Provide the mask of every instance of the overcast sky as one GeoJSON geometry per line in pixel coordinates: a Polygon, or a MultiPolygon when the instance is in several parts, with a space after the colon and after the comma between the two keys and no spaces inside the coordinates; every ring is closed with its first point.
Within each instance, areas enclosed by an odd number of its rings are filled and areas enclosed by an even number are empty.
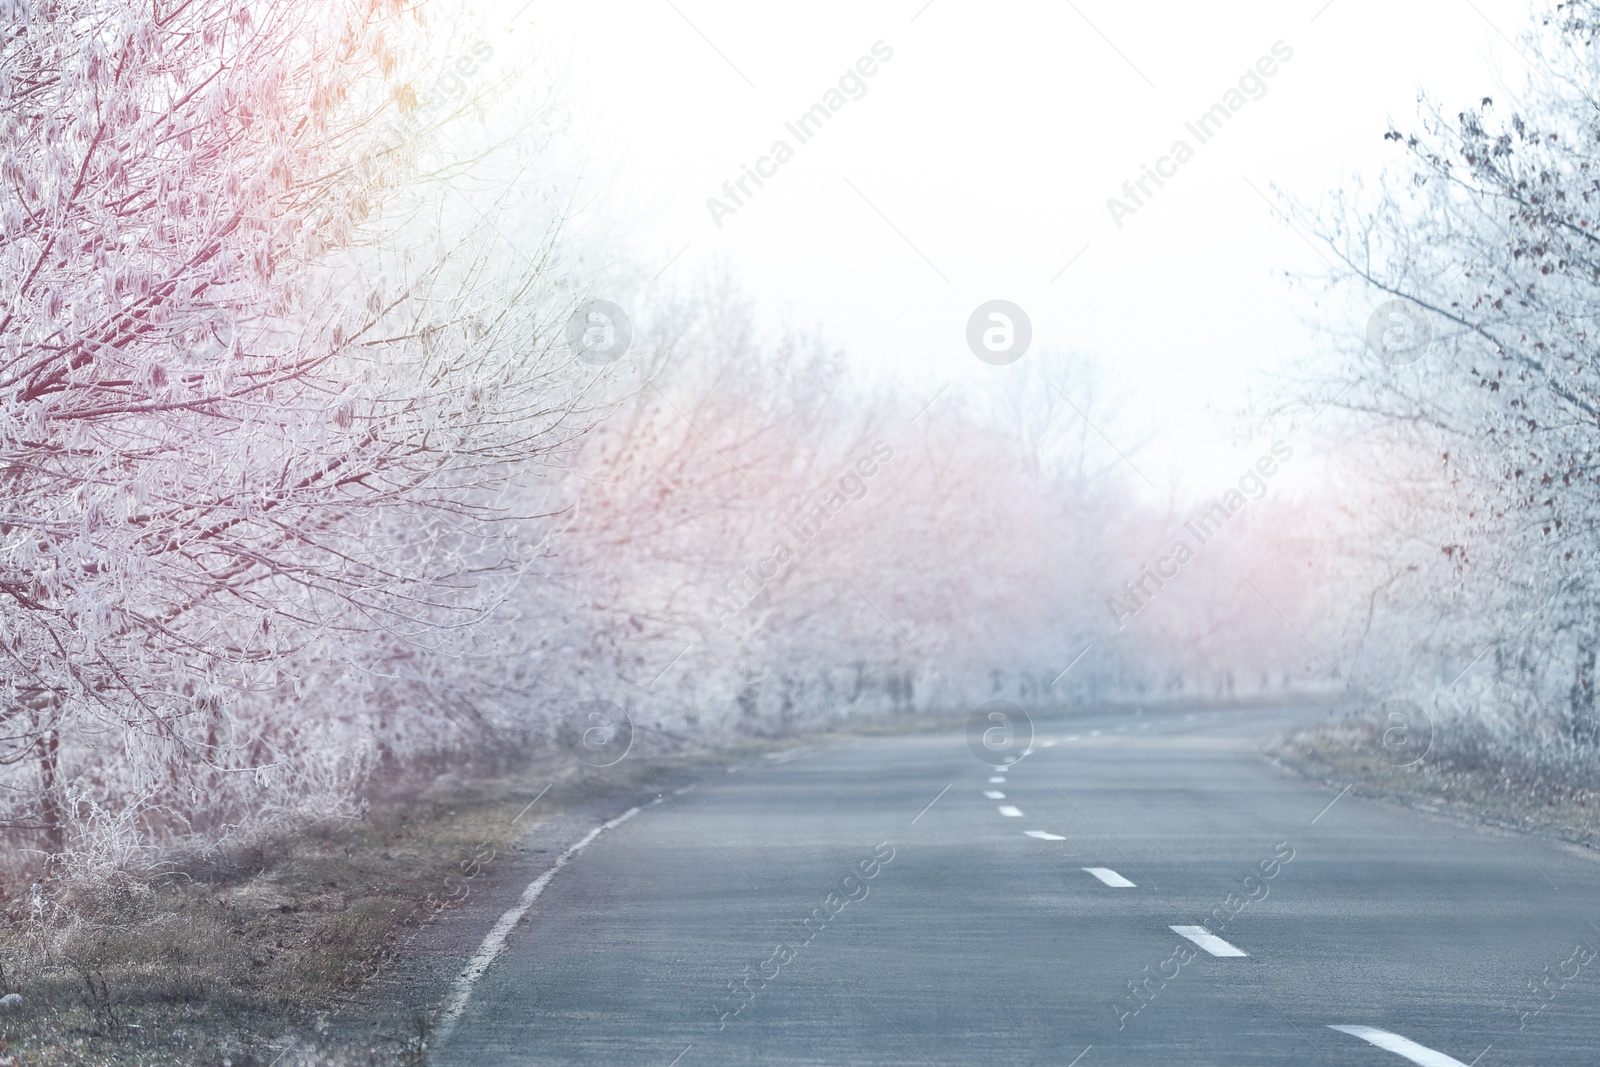
{"type": "Polygon", "coordinates": [[[1397,153],[1380,138],[1390,121],[1412,126],[1420,88],[1452,108],[1524,77],[1518,43],[1533,14],[1528,6],[1499,0],[1237,0],[1227,5],[1093,0],[975,4],[961,0],[773,5],[706,0],[517,0],[478,10],[498,60],[556,83],[568,125],[562,148],[583,164],[585,201],[593,218],[622,228],[672,285],[724,260],[769,320],[818,324],[856,359],[896,369],[928,391],[1005,372],[978,362],[965,342],[968,317],[981,302],[1001,297],[1022,307],[1033,324],[1030,358],[1057,358],[1070,374],[1074,352],[1094,354],[1132,392],[1139,417],[1163,432],[1137,454],[1142,467],[1216,481],[1237,461],[1224,442],[1246,383],[1324,344],[1307,324],[1308,300],[1282,273],[1317,271],[1323,260],[1267,203],[1275,188],[1314,203],[1354,174],[1374,175],[1397,153]],[[1107,205],[1182,140],[1194,157],[1161,163],[1170,174],[1119,227],[1107,205]],[[715,219],[707,204],[783,140],[792,150],[732,212],[715,219]],[[832,102],[838,109],[804,144],[787,126],[814,104],[832,102]],[[1186,126],[1217,103],[1238,107],[1204,144],[1186,126]]]}

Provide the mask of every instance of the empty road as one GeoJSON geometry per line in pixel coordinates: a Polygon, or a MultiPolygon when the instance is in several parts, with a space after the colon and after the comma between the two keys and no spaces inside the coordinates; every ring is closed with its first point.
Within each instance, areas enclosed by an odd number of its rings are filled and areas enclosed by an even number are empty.
{"type": "Polygon", "coordinates": [[[496,952],[481,957],[432,1062],[442,1067],[579,1064],[697,1067],[769,1064],[1021,1065],[1463,1065],[1600,1064],[1600,863],[1580,849],[1353,796],[1285,774],[1258,754],[1261,739],[1317,711],[1223,711],[1131,711],[1035,720],[1033,750],[1002,769],[980,762],[961,733],[844,741],[753,761],[643,806],[571,854],[496,952]]]}

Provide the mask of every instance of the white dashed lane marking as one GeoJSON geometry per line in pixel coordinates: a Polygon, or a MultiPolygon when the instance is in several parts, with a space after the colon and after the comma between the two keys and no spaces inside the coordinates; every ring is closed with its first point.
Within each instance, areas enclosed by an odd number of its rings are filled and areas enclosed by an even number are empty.
{"type": "Polygon", "coordinates": [[[1249,954],[1210,932],[1204,926],[1192,925],[1173,925],[1168,928],[1174,932],[1188,939],[1212,956],[1221,957],[1245,957],[1249,954]]]}
{"type": "Polygon", "coordinates": [[[986,790],[983,795],[987,798],[995,800],[1005,799],[1005,795],[1003,792],[996,790],[986,790]]]}
{"type": "Polygon", "coordinates": [[[1049,841],[1064,841],[1065,837],[1043,831],[1035,830],[1025,831],[1026,835],[1037,839],[1049,841]]]}
{"type": "Polygon", "coordinates": [[[1023,817],[1023,813],[1018,808],[1008,805],[1002,805],[997,809],[1002,816],[1011,817],[1023,817]]]}
{"type": "Polygon", "coordinates": [[[1106,885],[1111,887],[1124,888],[1136,887],[1135,884],[1110,868],[1098,867],[1084,867],[1083,870],[1092,875],[1106,885]]]}
{"type": "Polygon", "coordinates": [[[1461,1061],[1397,1034],[1374,1027],[1359,1025],[1331,1025],[1329,1028],[1360,1038],[1384,1050],[1392,1052],[1424,1067],[1469,1067],[1461,1061]]]}
{"type": "Polygon", "coordinates": [[[998,784],[1005,783],[1007,779],[1003,776],[994,776],[989,779],[990,784],[998,784]]]}

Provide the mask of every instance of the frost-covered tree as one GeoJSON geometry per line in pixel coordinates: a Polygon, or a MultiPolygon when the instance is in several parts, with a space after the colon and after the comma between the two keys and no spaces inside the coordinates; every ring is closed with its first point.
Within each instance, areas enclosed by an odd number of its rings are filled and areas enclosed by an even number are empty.
{"type": "Polygon", "coordinates": [[[1353,192],[1323,229],[1373,311],[1364,352],[1357,355],[1345,380],[1322,390],[1315,403],[1333,403],[1383,427],[1390,441],[1391,516],[1432,544],[1409,560],[1410,572],[1431,576],[1423,586],[1401,579],[1394,602],[1424,674],[1439,673],[1440,700],[1473,709],[1505,741],[1569,755],[1600,743],[1600,711],[1593,702],[1600,634],[1592,575],[1600,558],[1600,249],[1600,6],[1589,0],[1565,0],[1552,6],[1527,41],[1535,66],[1515,100],[1485,96],[1450,118],[1439,107],[1427,111],[1417,132],[1390,130],[1386,135],[1406,156],[1399,174],[1373,195],[1353,192]],[[1457,686],[1443,666],[1465,668],[1478,655],[1483,661],[1457,686]]]}
{"type": "Polygon", "coordinates": [[[399,75],[402,47],[425,29],[406,3],[162,1],[69,4],[13,0],[0,6],[0,632],[0,761],[15,767],[6,801],[12,827],[43,829],[49,852],[69,848],[68,828],[111,823],[172,830],[272,813],[320,776],[348,784],[405,730],[380,698],[483,611],[487,576],[519,565],[496,498],[509,472],[552,446],[568,407],[545,354],[547,298],[538,269],[506,273],[470,247],[439,255],[399,246],[405,197],[428,122],[404,122],[418,95],[399,75]]]}

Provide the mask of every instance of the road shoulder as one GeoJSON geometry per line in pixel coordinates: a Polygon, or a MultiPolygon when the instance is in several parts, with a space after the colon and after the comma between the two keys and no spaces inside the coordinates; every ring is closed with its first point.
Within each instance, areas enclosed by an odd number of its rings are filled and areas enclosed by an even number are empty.
{"type": "Polygon", "coordinates": [[[1354,796],[1381,800],[1472,824],[1540,836],[1581,847],[1600,860],[1600,790],[1569,786],[1510,767],[1492,767],[1426,757],[1402,765],[1388,757],[1383,748],[1377,726],[1361,720],[1349,719],[1297,730],[1271,738],[1261,748],[1262,755],[1281,770],[1354,796]]]}

